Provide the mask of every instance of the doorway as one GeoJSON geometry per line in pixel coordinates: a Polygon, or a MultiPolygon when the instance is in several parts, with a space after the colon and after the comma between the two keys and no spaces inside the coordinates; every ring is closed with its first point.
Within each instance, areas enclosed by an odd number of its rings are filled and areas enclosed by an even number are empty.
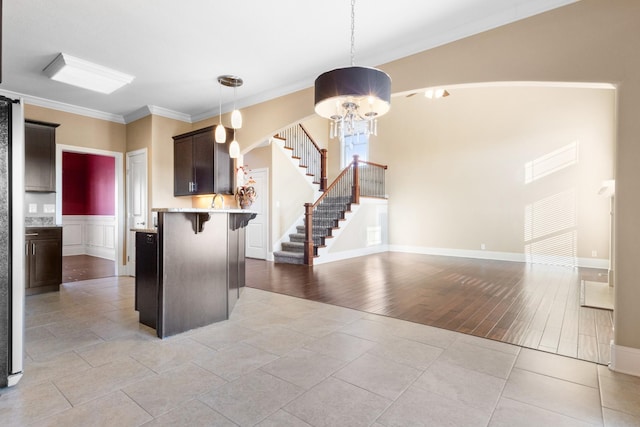
{"type": "MultiPolygon", "coordinates": [[[[96,243],[101,243],[114,254],[112,262],[113,266],[111,275],[120,275],[124,273],[122,236],[124,235],[124,205],[121,200],[123,193],[123,157],[122,153],[84,147],[80,147],[56,144],[56,186],[59,190],[56,194],[56,223],[63,225],[63,248],[66,243],[76,243],[73,239],[77,240],[79,236],[94,249],[98,250],[101,245],[96,243]],[[108,218],[98,218],[96,223],[87,228],[84,224],[65,224],[65,218],[63,218],[63,153],[88,154],[113,158],[114,167],[113,182],[110,188],[113,193],[113,215],[108,218]]],[[[74,254],[68,252],[67,255],[88,255],[84,253],[74,254]]],[[[99,271],[104,271],[103,265],[99,271]]],[[[105,273],[99,273],[103,278],[105,273]]],[[[101,254],[88,254],[97,256],[101,254]]]]}
{"type": "Polygon", "coordinates": [[[251,207],[251,209],[257,212],[256,218],[250,221],[246,231],[246,257],[260,259],[267,259],[268,253],[268,235],[269,213],[268,209],[269,203],[269,168],[260,168],[251,170],[251,176],[255,182],[255,186],[257,197],[251,207]]]}
{"type": "Polygon", "coordinates": [[[147,148],[142,149],[126,153],[126,171],[127,181],[126,185],[127,215],[127,256],[126,260],[127,274],[130,276],[135,276],[136,265],[135,250],[135,232],[130,229],[152,228],[153,224],[149,224],[148,211],[148,185],[147,162],[147,148]]]}

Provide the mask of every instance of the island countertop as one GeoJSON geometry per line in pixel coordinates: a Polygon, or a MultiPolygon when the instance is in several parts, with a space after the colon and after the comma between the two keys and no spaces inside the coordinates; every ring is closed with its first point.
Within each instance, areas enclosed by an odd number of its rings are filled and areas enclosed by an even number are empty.
{"type": "Polygon", "coordinates": [[[151,230],[137,229],[136,238],[136,268],[136,308],[140,314],[140,322],[155,329],[158,337],[163,338],[228,319],[245,285],[245,230],[249,222],[256,216],[257,212],[245,209],[185,208],[156,208],[151,210],[158,213],[157,229],[151,230]]]}
{"type": "Polygon", "coordinates": [[[150,210],[153,212],[184,213],[222,213],[245,214],[257,214],[258,212],[252,210],[235,208],[227,209],[229,208],[154,208],[150,210]]]}

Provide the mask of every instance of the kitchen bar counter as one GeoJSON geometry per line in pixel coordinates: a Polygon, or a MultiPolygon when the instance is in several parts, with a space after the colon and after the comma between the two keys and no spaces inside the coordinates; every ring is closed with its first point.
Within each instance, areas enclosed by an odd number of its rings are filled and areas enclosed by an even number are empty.
{"type": "Polygon", "coordinates": [[[138,275],[138,261],[136,265],[136,306],[140,312],[141,323],[148,318],[145,307],[157,313],[155,325],[148,325],[156,328],[157,335],[162,338],[227,319],[236,303],[245,284],[245,229],[251,219],[255,218],[256,212],[238,209],[153,209],[158,215],[157,234],[141,231],[137,232],[136,260],[150,259],[140,251],[156,251],[152,258],[157,260],[158,265],[140,276],[156,275],[151,282],[157,284],[157,292],[148,292],[149,281],[138,275]],[[147,302],[157,297],[157,308],[147,302]],[[144,283],[145,290],[137,288],[144,283]],[[150,244],[156,238],[155,246],[150,244]]]}

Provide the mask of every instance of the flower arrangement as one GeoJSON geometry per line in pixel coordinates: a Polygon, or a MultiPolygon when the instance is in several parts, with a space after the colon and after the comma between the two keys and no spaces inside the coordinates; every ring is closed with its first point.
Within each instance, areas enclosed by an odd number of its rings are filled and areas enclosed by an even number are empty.
{"type": "Polygon", "coordinates": [[[237,203],[244,209],[250,207],[255,200],[257,196],[254,185],[257,183],[249,174],[249,170],[247,165],[236,167],[236,174],[237,184],[235,196],[237,203]]]}

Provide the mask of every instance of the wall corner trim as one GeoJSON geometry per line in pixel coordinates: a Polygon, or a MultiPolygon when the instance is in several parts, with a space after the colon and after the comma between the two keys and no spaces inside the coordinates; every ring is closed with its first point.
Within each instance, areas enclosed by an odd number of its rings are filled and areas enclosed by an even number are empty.
{"type": "Polygon", "coordinates": [[[608,368],[613,371],[626,374],[640,377],[640,349],[639,349],[617,345],[611,340],[611,361],[608,368]]]}

